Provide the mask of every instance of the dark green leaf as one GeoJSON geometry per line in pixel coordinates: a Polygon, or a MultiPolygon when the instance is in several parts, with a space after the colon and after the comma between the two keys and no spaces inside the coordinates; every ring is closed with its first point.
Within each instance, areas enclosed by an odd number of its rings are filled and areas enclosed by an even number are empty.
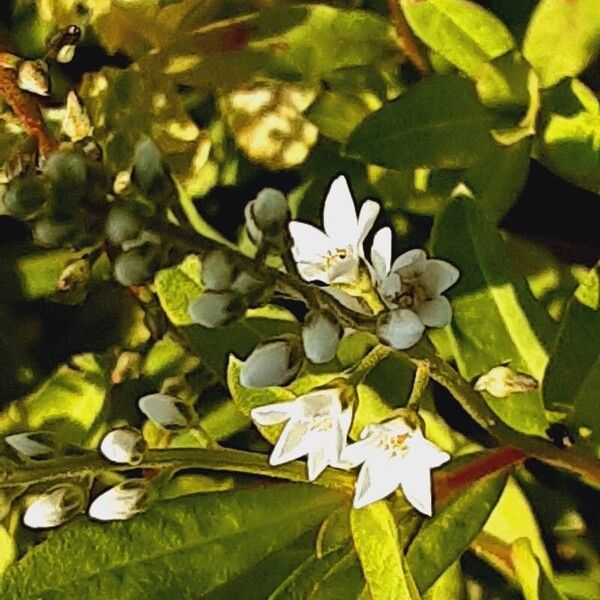
{"type": "Polygon", "coordinates": [[[452,499],[435,512],[433,517],[425,521],[419,532],[409,547],[407,554],[407,561],[418,588],[421,593],[429,589],[434,583],[461,555],[482,528],[499,498],[506,480],[506,474],[500,473],[482,479],[452,499]]]}
{"type": "Polygon", "coordinates": [[[362,122],[349,138],[347,153],[373,163],[391,168],[420,167],[445,168],[461,168],[473,165],[492,143],[490,132],[494,125],[494,115],[481,105],[472,83],[458,76],[451,75],[443,76],[429,77],[413,87],[394,101],[385,105],[362,122]]]}

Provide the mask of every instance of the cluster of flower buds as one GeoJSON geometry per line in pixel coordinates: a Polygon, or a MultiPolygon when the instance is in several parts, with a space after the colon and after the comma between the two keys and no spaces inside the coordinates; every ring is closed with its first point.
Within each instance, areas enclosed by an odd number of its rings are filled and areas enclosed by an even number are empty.
{"type": "Polygon", "coordinates": [[[205,327],[212,328],[224,326],[243,317],[247,309],[264,303],[271,296],[271,286],[260,277],[248,270],[239,266],[235,261],[235,257],[222,250],[214,250],[207,253],[202,260],[201,279],[204,289],[203,293],[189,305],[188,312],[192,321],[205,327]]]}

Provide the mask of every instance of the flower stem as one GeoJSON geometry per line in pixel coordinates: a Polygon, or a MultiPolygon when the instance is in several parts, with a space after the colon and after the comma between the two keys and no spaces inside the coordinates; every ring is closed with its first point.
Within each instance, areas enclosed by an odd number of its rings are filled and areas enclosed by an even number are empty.
{"type": "Polygon", "coordinates": [[[382,344],[377,344],[374,348],[365,355],[362,359],[346,372],[348,383],[355,386],[359,384],[368,374],[375,367],[383,360],[392,353],[392,350],[388,347],[382,344]]]}

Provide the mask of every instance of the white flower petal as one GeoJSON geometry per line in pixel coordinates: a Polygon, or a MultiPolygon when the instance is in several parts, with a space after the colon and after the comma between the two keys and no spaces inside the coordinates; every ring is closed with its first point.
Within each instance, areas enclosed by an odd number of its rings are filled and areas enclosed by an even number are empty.
{"type": "Polygon", "coordinates": [[[275,425],[286,421],[299,414],[298,405],[296,400],[285,402],[275,403],[254,408],[251,411],[251,417],[253,421],[259,425],[266,426],[275,425]]]}
{"type": "Polygon", "coordinates": [[[437,467],[449,461],[451,457],[450,455],[425,438],[420,430],[416,430],[412,435],[408,443],[411,456],[415,456],[422,465],[426,466],[430,469],[437,467]]]}
{"type": "Polygon", "coordinates": [[[383,279],[380,289],[382,295],[386,299],[391,303],[400,293],[401,289],[401,279],[399,274],[395,272],[391,272],[388,276],[383,279]]]}
{"type": "Polygon", "coordinates": [[[420,249],[412,249],[397,257],[392,265],[391,270],[393,272],[401,271],[406,276],[412,276],[413,273],[418,272],[424,268],[427,256],[424,250],[420,249]]]}
{"type": "Polygon", "coordinates": [[[89,507],[88,513],[91,518],[103,521],[125,520],[130,518],[144,510],[143,504],[147,493],[147,481],[139,479],[126,480],[97,496],[89,507]]]}
{"type": "Polygon", "coordinates": [[[50,446],[35,438],[40,435],[39,432],[25,432],[23,433],[13,434],[5,437],[3,440],[17,452],[24,456],[31,458],[46,456],[51,456],[55,450],[50,446]]]}
{"type": "Polygon", "coordinates": [[[376,276],[376,280],[380,282],[384,281],[391,268],[392,238],[392,232],[388,226],[377,231],[374,237],[370,255],[373,268],[376,276]]]}
{"type": "Polygon", "coordinates": [[[269,461],[271,465],[278,465],[295,460],[307,454],[311,451],[311,439],[309,428],[306,422],[291,420],[285,427],[280,436],[271,454],[269,461]]]}
{"type": "Polygon", "coordinates": [[[422,283],[426,286],[432,297],[440,295],[458,281],[460,273],[456,267],[445,261],[436,259],[431,259],[426,262],[424,273],[421,278],[422,283]]]}
{"type": "Polygon", "coordinates": [[[328,272],[320,266],[322,263],[317,264],[308,262],[297,262],[298,271],[301,277],[307,282],[316,281],[320,281],[324,283],[330,283],[330,280],[328,272]]]}
{"type": "Polygon", "coordinates": [[[380,211],[380,207],[378,203],[372,200],[366,200],[361,206],[358,220],[356,246],[361,256],[364,256],[362,249],[362,245],[365,239],[372,228],[375,221],[380,211]]]}
{"type": "Polygon", "coordinates": [[[320,262],[323,258],[332,248],[331,240],[320,230],[310,224],[298,221],[293,221],[289,223],[289,231],[294,244],[292,248],[294,259],[298,262],[320,262]]]}
{"type": "Polygon", "coordinates": [[[425,328],[419,317],[412,311],[404,309],[398,309],[383,314],[377,327],[377,333],[382,340],[396,349],[402,350],[409,348],[417,343],[422,336],[425,328]]]}
{"type": "Polygon", "coordinates": [[[449,300],[443,296],[439,296],[428,301],[424,301],[417,309],[417,313],[425,326],[432,327],[443,327],[449,324],[452,318],[452,309],[449,300]]]}
{"type": "Polygon", "coordinates": [[[350,295],[337,287],[328,286],[321,288],[326,292],[347,308],[359,313],[368,314],[365,310],[365,308],[358,299],[358,298],[350,295]]]}
{"type": "Polygon", "coordinates": [[[189,422],[189,416],[183,412],[185,404],[179,399],[169,395],[160,393],[143,396],[138,402],[140,410],[151,420],[163,428],[184,428],[188,426],[189,422]]]}
{"type": "Polygon", "coordinates": [[[137,464],[143,459],[143,455],[145,444],[142,437],[141,432],[132,428],[125,427],[111,431],[105,435],[100,444],[100,451],[110,461],[121,464],[137,464]]]}
{"type": "Polygon", "coordinates": [[[377,441],[375,438],[367,438],[347,445],[342,451],[340,457],[341,462],[349,466],[354,467],[359,465],[366,461],[372,454],[376,447],[377,441]]]}
{"type": "Polygon", "coordinates": [[[323,212],[323,224],[326,235],[331,239],[335,247],[343,248],[349,246],[355,247],[359,235],[357,215],[352,196],[347,179],[344,175],[339,175],[331,184],[325,200],[323,212]]]}
{"type": "Polygon", "coordinates": [[[400,477],[397,469],[393,463],[397,461],[383,460],[369,460],[363,464],[357,479],[353,504],[354,508],[360,508],[384,498],[393,492],[399,485],[400,477]]]}
{"type": "Polygon", "coordinates": [[[308,477],[309,481],[313,481],[323,472],[330,462],[326,446],[322,445],[308,452],[307,469],[308,477]]]}
{"type": "Polygon", "coordinates": [[[329,415],[337,420],[341,416],[342,410],[340,400],[339,392],[337,388],[331,388],[329,389],[319,390],[300,396],[296,400],[298,407],[299,413],[304,417],[308,418],[320,416],[329,415]]]}
{"type": "Polygon", "coordinates": [[[400,472],[400,483],[403,492],[407,500],[420,512],[428,516],[432,515],[431,473],[429,469],[419,462],[418,457],[404,460],[400,472]]]}

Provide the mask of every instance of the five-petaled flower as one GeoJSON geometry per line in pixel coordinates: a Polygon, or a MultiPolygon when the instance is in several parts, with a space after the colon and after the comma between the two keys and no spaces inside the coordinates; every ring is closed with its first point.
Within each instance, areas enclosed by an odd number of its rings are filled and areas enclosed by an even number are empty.
{"type": "Polygon", "coordinates": [[[400,486],[406,498],[417,510],[430,517],[432,513],[431,470],[450,460],[450,456],[425,438],[420,428],[414,429],[400,416],[385,422],[369,425],[361,431],[360,440],[347,446],[341,454],[342,461],[354,466],[362,464],[357,480],[353,506],[358,509],[386,497],[400,486]]]}
{"type": "Polygon", "coordinates": [[[379,212],[379,204],[369,199],[363,203],[357,216],[353,198],[346,177],[340,174],[331,184],[326,196],[323,212],[323,231],[309,224],[298,221],[290,222],[289,229],[293,242],[292,252],[300,274],[307,282],[317,280],[329,284],[350,284],[358,281],[360,261],[364,258],[363,244],[379,212]]]}
{"type": "Polygon", "coordinates": [[[391,262],[391,230],[385,227],[376,234],[371,251],[371,259],[373,274],[382,298],[389,308],[407,309],[416,313],[426,327],[443,327],[450,322],[452,314],[450,302],[442,294],[459,279],[459,271],[450,263],[437,259],[428,259],[425,251],[418,249],[409,250],[391,262]]]}
{"type": "Polygon", "coordinates": [[[255,408],[251,411],[251,417],[258,425],[269,426],[287,422],[274,447],[270,457],[270,465],[278,465],[295,460],[303,456],[307,456],[308,479],[312,481],[318,477],[328,465],[337,466],[351,423],[351,409],[342,407],[339,389],[332,388],[312,391],[291,401],[271,404],[255,408]]]}

